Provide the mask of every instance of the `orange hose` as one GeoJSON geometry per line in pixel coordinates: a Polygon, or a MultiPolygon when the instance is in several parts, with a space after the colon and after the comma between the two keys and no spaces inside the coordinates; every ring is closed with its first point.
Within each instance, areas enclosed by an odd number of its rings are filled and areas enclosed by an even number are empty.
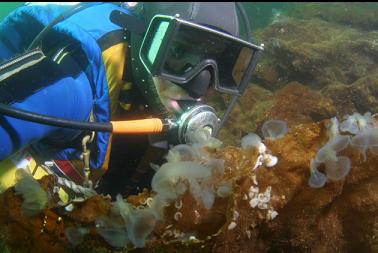
{"type": "Polygon", "coordinates": [[[110,121],[113,126],[113,133],[124,134],[139,134],[158,133],[162,132],[163,128],[163,123],[161,119],[157,118],[152,118],[148,119],[137,120],[121,121],[110,121]]]}

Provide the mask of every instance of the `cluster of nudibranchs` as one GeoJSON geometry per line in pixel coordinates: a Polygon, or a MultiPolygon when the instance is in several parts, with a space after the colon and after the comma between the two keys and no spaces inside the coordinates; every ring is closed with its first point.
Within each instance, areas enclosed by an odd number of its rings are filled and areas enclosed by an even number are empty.
{"type": "MultiPolygon", "coordinates": [[[[254,147],[258,149],[259,153],[255,166],[253,170],[260,166],[264,164],[267,167],[272,167],[276,165],[278,161],[277,157],[274,156],[266,152],[267,149],[259,135],[254,133],[250,133],[243,137],[241,141],[241,147],[244,149],[250,147],[254,147]]],[[[272,140],[279,139],[285,136],[289,129],[285,121],[277,120],[272,120],[265,121],[262,127],[262,134],[265,139],[270,139],[272,140]]]]}
{"type": "Polygon", "coordinates": [[[356,113],[345,116],[340,125],[336,117],[331,119],[330,134],[331,138],[323,147],[319,149],[314,159],[312,159],[310,163],[311,175],[308,182],[309,186],[313,188],[319,188],[324,186],[327,181],[336,181],[344,179],[351,169],[351,162],[349,158],[345,156],[339,156],[338,153],[346,148],[350,145],[360,151],[366,161],[366,151],[369,150],[374,153],[378,153],[378,127],[376,126],[374,118],[369,111],[363,115],[356,113]],[[325,169],[324,173],[319,171],[318,169],[321,164],[324,164],[325,169]]]}
{"type": "MultiPolygon", "coordinates": [[[[139,206],[135,207],[118,195],[108,216],[98,217],[96,221],[96,232],[103,237],[105,241],[115,248],[129,248],[133,247],[140,248],[145,247],[146,241],[149,237],[158,222],[164,220],[165,216],[165,208],[173,203],[177,210],[173,217],[175,221],[182,219],[184,214],[179,210],[183,207],[182,197],[185,192],[189,192],[195,199],[207,209],[211,209],[217,197],[223,198],[232,194],[232,183],[222,180],[225,171],[224,160],[212,158],[205,150],[205,147],[216,148],[221,146],[222,142],[212,137],[208,131],[198,131],[189,136],[190,143],[177,145],[171,149],[166,157],[167,162],[161,166],[151,165],[156,171],[153,177],[151,183],[152,190],[155,194],[139,206]]],[[[166,228],[162,236],[162,240],[167,241],[170,237],[172,240],[189,241],[193,241],[197,240],[193,233],[185,233],[169,224],[166,228]]],[[[85,237],[89,232],[88,228],[66,228],[65,233],[67,238],[74,247],[83,242],[85,237]]],[[[196,219],[200,214],[195,209],[196,219]]]]}

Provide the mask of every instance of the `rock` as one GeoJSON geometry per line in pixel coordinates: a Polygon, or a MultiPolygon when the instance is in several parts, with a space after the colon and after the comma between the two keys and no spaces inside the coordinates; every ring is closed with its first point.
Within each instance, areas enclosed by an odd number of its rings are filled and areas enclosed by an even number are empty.
{"type": "Polygon", "coordinates": [[[272,119],[278,119],[286,121],[290,127],[290,125],[296,125],[304,123],[318,122],[325,119],[330,118],[336,113],[335,107],[333,101],[323,95],[319,92],[311,89],[297,82],[289,82],[286,86],[275,93],[274,104],[267,113],[267,118],[272,119]]]}
{"type": "Polygon", "coordinates": [[[266,88],[272,90],[278,89],[292,81],[297,81],[316,89],[319,89],[336,82],[342,83],[348,85],[363,77],[377,73],[378,32],[374,31],[369,32],[362,31],[317,19],[301,20],[289,18],[287,22],[273,24],[260,32],[257,37],[259,42],[264,43],[266,47],[263,58],[260,64],[256,69],[256,74],[253,81],[266,88]]]}
{"type": "Polygon", "coordinates": [[[261,87],[253,84],[251,84],[247,89],[245,95],[237,100],[237,102],[231,114],[225,124],[225,127],[220,131],[219,138],[223,141],[225,146],[228,145],[239,145],[240,139],[248,133],[256,130],[262,124],[266,117],[265,113],[270,110],[274,103],[273,96],[272,92],[261,87]]]}
{"type": "MultiPolygon", "coordinates": [[[[378,182],[378,155],[368,152],[366,162],[355,149],[348,147],[339,154],[348,157],[352,160],[352,170],[345,180],[334,182],[327,182],[323,188],[318,189],[310,188],[307,183],[310,173],[310,160],[314,158],[318,149],[328,141],[327,126],[330,122],[326,120],[319,123],[305,123],[291,126],[290,131],[281,139],[264,141],[269,153],[278,157],[278,163],[272,168],[259,167],[252,171],[257,160],[258,152],[253,148],[246,149],[230,146],[220,149],[208,151],[211,156],[218,159],[224,159],[225,171],[222,180],[232,181],[233,187],[232,195],[224,198],[217,197],[212,208],[207,209],[187,192],[182,196],[180,204],[173,203],[165,207],[163,219],[158,223],[146,244],[146,248],[139,249],[135,252],[216,252],[259,252],[278,251],[284,249],[288,252],[296,251],[301,252],[373,252],[375,249],[378,219],[378,191],[375,186],[378,182]],[[257,194],[269,192],[269,198],[264,208],[250,207],[252,185],[257,194]],[[269,213],[279,213],[274,219],[269,218],[269,213]],[[175,219],[176,212],[180,212],[179,219],[175,219]],[[232,230],[227,228],[233,222],[232,230]]],[[[73,248],[62,234],[66,227],[84,227],[90,231],[82,243],[75,248],[75,252],[108,252],[111,248],[95,231],[95,219],[111,215],[109,211],[112,205],[109,198],[95,196],[84,202],[75,205],[74,211],[68,213],[59,208],[47,208],[41,217],[26,218],[20,211],[21,199],[10,189],[0,195],[0,202],[4,207],[0,213],[1,238],[13,252],[23,252],[28,249],[38,252],[65,252],[73,248]],[[41,233],[41,227],[47,230],[41,233]]],[[[144,191],[139,196],[128,198],[137,204],[148,196],[149,191],[144,191]]],[[[128,252],[125,248],[114,252],[128,252]]]]}
{"type": "Polygon", "coordinates": [[[346,26],[359,29],[366,30],[378,30],[378,21],[376,17],[378,16],[378,9],[376,3],[363,3],[357,2],[345,4],[346,3],[327,3],[302,3],[298,4],[293,8],[289,11],[289,15],[295,17],[302,19],[309,19],[318,18],[323,20],[340,24],[346,26]]]}
{"type": "Polygon", "coordinates": [[[356,111],[363,113],[370,111],[373,112],[378,111],[378,74],[362,77],[352,84],[348,86],[341,84],[335,84],[325,88],[322,92],[327,97],[331,98],[335,106],[339,116],[350,114],[356,111]]]}
{"type": "Polygon", "coordinates": [[[274,119],[283,120],[287,122],[289,126],[296,125],[304,123],[317,122],[325,119],[330,118],[336,114],[336,109],[332,100],[321,94],[321,92],[314,90],[298,82],[292,82],[273,93],[261,87],[254,85],[248,88],[245,96],[239,99],[237,104],[225,125],[225,129],[220,132],[219,138],[223,140],[226,145],[239,145],[239,140],[249,132],[253,132],[261,135],[260,127],[267,119],[274,119]]]}

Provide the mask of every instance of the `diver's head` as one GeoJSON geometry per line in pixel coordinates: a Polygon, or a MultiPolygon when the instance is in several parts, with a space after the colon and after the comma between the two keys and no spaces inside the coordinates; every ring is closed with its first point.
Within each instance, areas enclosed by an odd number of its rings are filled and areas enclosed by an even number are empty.
{"type": "MultiPolygon", "coordinates": [[[[212,75],[209,70],[202,71],[188,81],[190,84],[177,83],[160,76],[151,76],[140,62],[138,50],[143,38],[132,34],[132,46],[131,50],[134,57],[133,67],[134,79],[146,94],[148,100],[153,100],[154,103],[159,102],[170,112],[174,112],[181,107],[180,102],[196,101],[206,94],[207,89],[211,87],[212,75]],[[161,101],[157,101],[155,94],[161,101]]],[[[224,31],[234,36],[239,36],[239,24],[234,3],[201,3],[197,2],[157,3],[152,2],[148,3],[144,3],[138,7],[138,13],[148,24],[155,15],[160,15],[179,16],[181,19],[204,25],[224,31]]],[[[177,46],[171,50],[173,56],[167,64],[171,71],[178,71],[186,67],[187,63],[196,56],[188,52],[179,51],[181,49],[177,46]]],[[[197,45],[188,45],[194,47],[197,45]]],[[[190,37],[190,34],[185,35],[190,37]]]]}
{"type": "Polygon", "coordinates": [[[257,57],[255,57],[262,48],[239,38],[239,21],[237,13],[237,4],[228,2],[208,3],[197,2],[191,3],[183,2],[175,3],[144,3],[137,13],[149,24],[147,32],[142,36],[131,34],[131,44],[133,79],[151,105],[163,116],[179,116],[192,107],[202,103],[210,88],[225,93],[239,95],[243,93],[251,72],[255,66],[257,57]]]}

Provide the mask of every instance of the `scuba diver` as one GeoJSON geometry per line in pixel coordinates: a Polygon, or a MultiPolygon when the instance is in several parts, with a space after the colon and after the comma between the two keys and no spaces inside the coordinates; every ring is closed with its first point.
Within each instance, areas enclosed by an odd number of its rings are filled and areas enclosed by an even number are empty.
{"type": "Polygon", "coordinates": [[[125,195],[134,194],[148,186],[152,175],[151,163],[162,164],[162,158],[171,145],[190,142],[189,134],[204,129],[212,136],[216,136],[232,109],[237,97],[243,95],[263,48],[251,42],[249,22],[242,5],[238,3],[131,3],[28,3],[12,12],[0,25],[0,141],[0,180],[2,185],[8,185],[5,171],[14,164],[13,168],[27,166],[32,174],[53,174],[78,184],[94,188],[99,193],[109,194],[113,197],[119,193],[125,195]],[[208,104],[215,93],[233,96],[226,109],[220,112],[208,104]],[[240,39],[242,27],[246,34],[245,39],[240,39]]]}

